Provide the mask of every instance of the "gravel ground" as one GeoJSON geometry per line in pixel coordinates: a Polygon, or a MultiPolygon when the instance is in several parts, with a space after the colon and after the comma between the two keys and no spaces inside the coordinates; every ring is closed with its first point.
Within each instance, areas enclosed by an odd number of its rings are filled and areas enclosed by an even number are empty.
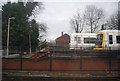
{"type": "Polygon", "coordinates": [[[51,71],[21,71],[11,70],[7,70],[2,72],[3,75],[16,76],[23,76],[38,77],[115,77],[119,75],[115,73],[111,73],[102,71],[63,71],[65,72],[61,71],[55,71],[49,72],[51,71]]]}

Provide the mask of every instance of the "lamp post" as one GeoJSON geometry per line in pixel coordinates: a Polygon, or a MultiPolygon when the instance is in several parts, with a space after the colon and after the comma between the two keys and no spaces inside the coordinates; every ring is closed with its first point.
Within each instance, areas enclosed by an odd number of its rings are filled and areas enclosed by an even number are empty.
{"type": "Polygon", "coordinates": [[[31,48],[31,24],[32,26],[31,22],[32,23],[31,19],[28,20],[30,28],[29,29],[29,40],[28,38],[29,44],[29,53],[31,54],[32,49],[31,48]]]}
{"type": "Polygon", "coordinates": [[[11,19],[15,19],[15,17],[11,17],[9,18],[8,19],[8,26],[7,39],[7,57],[9,53],[9,38],[10,26],[10,21],[11,19]]]}
{"type": "Polygon", "coordinates": [[[30,24],[29,35],[29,46],[30,48],[29,49],[31,55],[31,22],[30,24]]]}

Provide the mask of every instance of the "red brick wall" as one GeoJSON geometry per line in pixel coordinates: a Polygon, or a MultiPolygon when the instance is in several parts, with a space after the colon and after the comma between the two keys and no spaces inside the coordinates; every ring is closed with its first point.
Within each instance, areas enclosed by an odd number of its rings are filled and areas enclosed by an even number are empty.
{"type": "Polygon", "coordinates": [[[52,65],[52,70],[59,70],[57,71],[62,70],[80,70],[80,60],[53,60],[52,65]]]}
{"type": "MultiPolygon", "coordinates": [[[[81,70],[103,70],[108,71],[110,69],[109,64],[109,59],[96,59],[93,58],[89,59],[82,59],[82,61],[79,59],[69,59],[65,60],[55,59],[52,60],[52,70],[63,71],[68,71],[72,70],[70,71],[81,70]]],[[[22,69],[25,70],[50,70],[50,59],[46,60],[39,61],[37,62],[33,62],[29,60],[31,59],[23,59],[23,64],[22,69]]],[[[2,62],[2,68],[5,69],[18,69],[16,70],[20,69],[20,59],[3,59],[2,62]]],[[[112,60],[111,61],[111,70],[120,70],[120,60],[114,60],[116,59],[112,60]]]]}
{"type": "Polygon", "coordinates": [[[49,69],[50,64],[49,66],[50,62],[51,61],[47,60],[35,62],[30,61],[26,59],[24,59],[23,64],[23,70],[49,70],[49,69]]]}
{"type": "Polygon", "coordinates": [[[111,63],[111,69],[113,70],[115,70],[119,69],[120,71],[120,61],[116,60],[112,60],[111,63]]]}
{"type": "Polygon", "coordinates": [[[0,57],[0,69],[2,69],[2,59],[0,57]]]}
{"type": "Polygon", "coordinates": [[[2,68],[5,69],[20,69],[20,59],[2,59],[2,68]]]}
{"type": "Polygon", "coordinates": [[[94,59],[85,59],[84,61],[83,59],[82,65],[82,69],[85,70],[108,70],[109,69],[108,65],[109,66],[108,60],[94,59]]]}

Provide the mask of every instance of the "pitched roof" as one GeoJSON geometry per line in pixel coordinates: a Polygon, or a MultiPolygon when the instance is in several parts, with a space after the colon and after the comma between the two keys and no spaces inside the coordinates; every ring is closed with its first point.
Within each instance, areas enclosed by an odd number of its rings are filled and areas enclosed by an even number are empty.
{"type": "Polygon", "coordinates": [[[69,35],[65,33],[65,34],[55,39],[57,40],[65,36],[69,36],[70,37],[69,35]]]}

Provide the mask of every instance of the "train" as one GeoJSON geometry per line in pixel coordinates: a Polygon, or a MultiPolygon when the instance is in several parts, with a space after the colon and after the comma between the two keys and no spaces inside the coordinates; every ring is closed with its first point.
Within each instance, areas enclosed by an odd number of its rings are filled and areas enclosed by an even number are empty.
{"type": "Polygon", "coordinates": [[[120,50],[120,30],[101,30],[100,32],[96,33],[72,33],[70,36],[70,49],[85,49],[100,50],[120,50]]]}
{"type": "Polygon", "coordinates": [[[120,30],[103,30],[97,33],[97,37],[96,41],[95,48],[92,49],[97,50],[120,50],[120,30]]]}
{"type": "Polygon", "coordinates": [[[95,47],[95,43],[97,36],[97,34],[95,33],[72,33],[70,36],[70,49],[90,49],[94,47],[95,47]]]}
{"type": "MultiPolygon", "coordinates": [[[[65,48],[61,49],[60,46],[58,49],[56,45],[56,47],[54,47],[56,49],[53,49],[53,47],[46,48],[42,49],[41,52],[35,54],[30,58],[40,58],[44,57],[45,58],[49,58],[47,57],[46,57],[50,52],[59,53],[60,55],[60,53],[62,54],[68,52],[66,53],[70,52],[74,52],[74,50],[79,50],[77,51],[85,50],[86,52],[86,48],[88,52],[88,49],[93,50],[94,53],[94,50],[102,50],[103,53],[107,52],[104,50],[113,50],[111,51],[114,55],[114,53],[118,54],[120,51],[120,30],[103,30],[97,33],[72,33],[70,36],[70,43],[68,47],[69,47],[68,50],[64,50],[63,49],[66,49],[65,48]]],[[[99,54],[98,52],[97,54],[99,54]]],[[[101,55],[101,52],[100,53],[101,55]]]]}

